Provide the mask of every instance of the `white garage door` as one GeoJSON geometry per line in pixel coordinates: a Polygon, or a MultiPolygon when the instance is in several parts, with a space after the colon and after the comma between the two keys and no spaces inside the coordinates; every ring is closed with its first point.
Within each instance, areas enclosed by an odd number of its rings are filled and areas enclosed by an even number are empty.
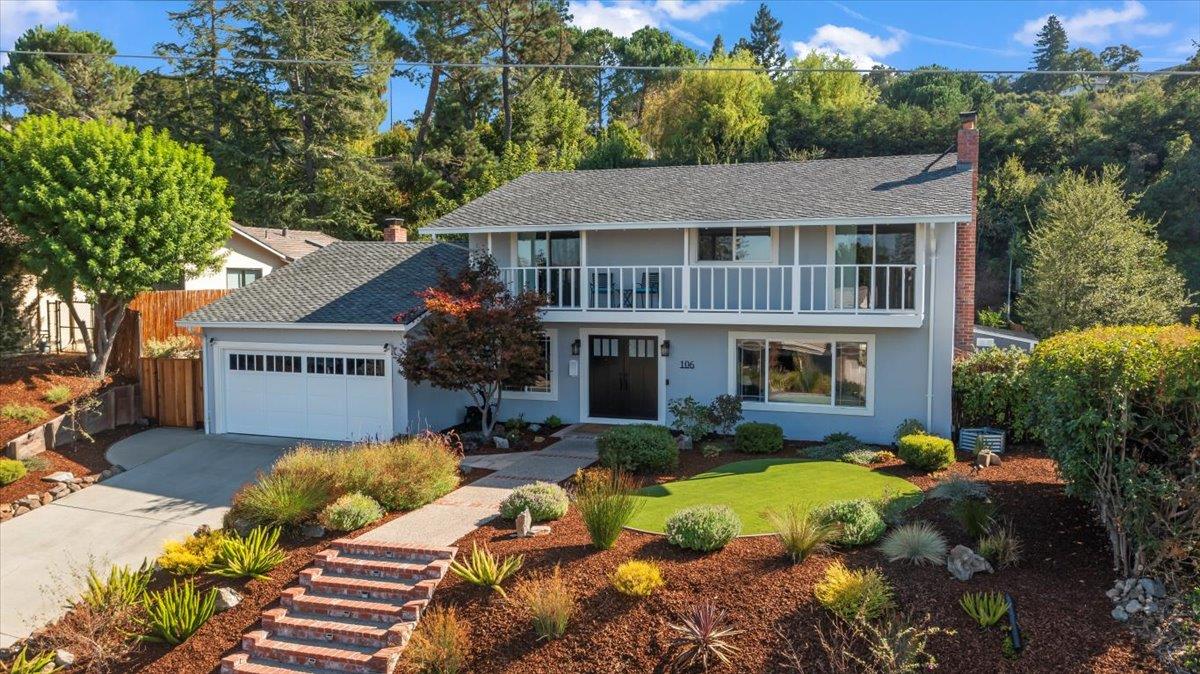
{"type": "Polygon", "coordinates": [[[224,352],[219,366],[223,368],[222,397],[224,432],[333,440],[389,439],[392,435],[391,394],[388,359],[357,354],[230,350],[224,352]]]}

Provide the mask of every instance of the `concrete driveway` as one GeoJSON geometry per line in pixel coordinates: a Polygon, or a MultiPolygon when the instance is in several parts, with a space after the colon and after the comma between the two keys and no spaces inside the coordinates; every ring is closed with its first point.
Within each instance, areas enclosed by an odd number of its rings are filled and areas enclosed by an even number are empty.
{"type": "Polygon", "coordinates": [[[77,596],[84,586],[80,574],[91,563],[106,571],[109,564],[137,565],[147,558],[156,558],[165,540],[183,538],[202,524],[218,527],[234,493],[260,470],[266,469],[297,440],[230,435],[214,436],[177,429],[152,429],[118,442],[108,451],[109,460],[129,470],[0,525],[0,647],[6,647],[62,614],[64,602],[77,596]]]}

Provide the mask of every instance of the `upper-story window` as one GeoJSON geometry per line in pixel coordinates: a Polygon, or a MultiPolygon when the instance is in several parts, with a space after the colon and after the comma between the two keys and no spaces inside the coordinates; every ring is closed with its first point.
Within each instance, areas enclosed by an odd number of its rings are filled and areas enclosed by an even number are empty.
{"type": "Polygon", "coordinates": [[[578,232],[522,232],[517,234],[516,251],[517,267],[571,267],[580,265],[580,237],[578,232]]]}
{"type": "Polygon", "coordinates": [[[707,228],[698,230],[697,251],[697,261],[720,262],[771,262],[773,257],[773,248],[771,230],[767,227],[733,227],[731,228],[707,228]]]}
{"type": "Polygon", "coordinates": [[[241,288],[262,277],[262,270],[257,268],[226,268],[226,287],[230,289],[241,288]]]}
{"type": "Polygon", "coordinates": [[[835,309],[850,309],[911,310],[915,307],[916,233],[914,224],[896,224],[892,225],[878,225],[838,226],[835,231],[834,255],[835,309]]]}
{"type": "Polygon", "coordinates": [[[836,232],[835,264],[915,264],[916,239],[915,224],[899,224],[897,225],[880,225],[838,226],[836,232]]]}

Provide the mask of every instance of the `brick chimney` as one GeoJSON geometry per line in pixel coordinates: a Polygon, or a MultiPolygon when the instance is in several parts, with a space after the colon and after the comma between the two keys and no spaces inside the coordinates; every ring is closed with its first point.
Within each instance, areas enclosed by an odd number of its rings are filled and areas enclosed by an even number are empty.
{"type": "Polygon", "coordinates": [[[407,230],[402,219],[398,218],[387,218],[383,230],[383,237],[385,242],[407,242],[407,230]]]}
{"type": "Polygon", "coordinates": [[[964,351],[968,352],[974,350],[975,296],[975,275],[976,259],[979,144],[979,132],[976,126],[976,111],[960,113],[961,126],[957,134],[957,153],[958,169],[972,171],[972,187],[970,221],[956,224],[956,252],[954,348],[956,352],[964,351]]]}

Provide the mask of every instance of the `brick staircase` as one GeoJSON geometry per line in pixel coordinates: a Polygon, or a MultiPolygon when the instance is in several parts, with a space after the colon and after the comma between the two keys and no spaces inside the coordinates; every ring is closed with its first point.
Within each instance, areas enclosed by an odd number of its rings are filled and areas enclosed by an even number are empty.
{"type": "Polygon", "coordinates": [[[281,594],[281,607],[263,611],[259,628],[242,636],[242,650],[221,660],[221,674],[290,674],[324,672],[391,673],[441,578],[445,575],[457,549],[337,539],[330,548],[316,554],[315,565],[299,572],[299,586],[288,587],[281,594]]]}

